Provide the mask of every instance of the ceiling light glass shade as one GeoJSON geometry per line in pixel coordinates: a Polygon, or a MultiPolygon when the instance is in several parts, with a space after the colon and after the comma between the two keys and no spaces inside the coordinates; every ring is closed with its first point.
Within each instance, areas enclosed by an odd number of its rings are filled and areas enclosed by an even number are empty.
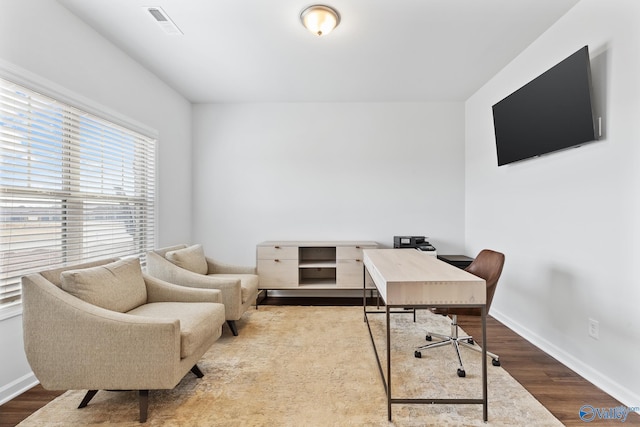
{"type": "Polygon", "coordinates": [[[330,7],[322,5],[314,5],[303,10],[300,16],[303,25],[314,35],[321,36],[328,34],[340,23],[340,17],[337,11],[330,7]]]}

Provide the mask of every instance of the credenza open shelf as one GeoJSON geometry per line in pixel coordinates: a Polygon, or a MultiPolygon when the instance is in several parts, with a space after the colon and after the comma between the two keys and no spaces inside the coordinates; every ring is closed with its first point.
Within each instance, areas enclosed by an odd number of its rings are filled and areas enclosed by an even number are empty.
{"type": "Polygon", "coordinates": [[[363,283],[363,275],[362,250],[378,248],[377,242],[369,241],[269,241],[258,244],[257,249],[257,267],[260,278],[260,289],[362,289],[363,283]]]}

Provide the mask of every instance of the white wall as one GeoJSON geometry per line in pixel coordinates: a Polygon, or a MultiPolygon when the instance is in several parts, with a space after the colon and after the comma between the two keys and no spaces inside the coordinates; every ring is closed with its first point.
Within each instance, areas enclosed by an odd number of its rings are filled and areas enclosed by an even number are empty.
{"type": "MultiPolygon", "coordinates": [[[[10,64],[12,69],[25,69],[27,74],[33,74],[40,80],[91,101],[156,131],[159,136],[159,169],[158,244],[190,239],[191,176],[190,172],[191,152],[191,104],[79,20],[56,2],[48,0],[2,0],[0,4],[0,66],[10,64]]],[[[0,320],[0,403],[34,382],[22,350],[21,315],[0,320]]]]}
{"type": "Polygon", "coordinates": [[[255,244],[265,240],[372,240],[391,247],[394,235],[427,235],[440,252],[456,253],[463,249],[464,199],[464,108],[462,103],[408,103],[388,104],[366,103],[294,103],[290,104],[266,104],[196,105],[193,110],[193,183],[194,216],[192,235],[205,246],[207,252],[230,262],[255,264],[255,244]]]}
{"type": "Polygon", "coordinates": [[[505,269],[492,308],[493,315],[546,351],[629,406],[636,406],[640,400],[638,358],[640,354],[640,316],[637,307],[640,297],[636,265],[639,257],[640,227],[639,197],[640,189],[640,121],[640,3],[635,0],[583,0],[466,102],[466,241],[468,253],[474,253],[486,246],[506,253],[505,269]],[[507,166],[497,167],[491,106],[584,45],[590,48],[596,107],[604,122],[604,137],[599,142],[507,166]],[[597,341],[588,335],[588,318],[599,321],[601,337],[597,341]]]}

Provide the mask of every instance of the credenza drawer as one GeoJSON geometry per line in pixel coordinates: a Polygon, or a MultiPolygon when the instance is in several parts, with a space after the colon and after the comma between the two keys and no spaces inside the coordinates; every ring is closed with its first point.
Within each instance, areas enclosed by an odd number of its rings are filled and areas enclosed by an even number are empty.
{"type": "Polygon", "coordinates": [[[271,246],[257,246],[257,259],[267,259],[298,260],[298,246],[286,246],[275,245],[271,246]]]}
{"type": "Polygon", "coordinates": [[[336,259],[350,259],[354,260],[357,259],[362,260],[362,249],[374,249],[375,247],[364,245],[363,246],[357,245],[352,246],[340,246],[336,247],[336,259]]]}
{"type": "Polygon", "coordinates": [[[336,283],[338,287],[344,287],[355,288],[363,286],[364,274],[364,268],[362,259],[353,260],[339,259],[337,263],[336,283]]]}
{"type": "Polygon", "coordinates": [[[257,259],[257,270],[260,280],[260,289],[275,289],[293,287],[298,287],[298,264],[297,260],[276,259],[257,259]]]}

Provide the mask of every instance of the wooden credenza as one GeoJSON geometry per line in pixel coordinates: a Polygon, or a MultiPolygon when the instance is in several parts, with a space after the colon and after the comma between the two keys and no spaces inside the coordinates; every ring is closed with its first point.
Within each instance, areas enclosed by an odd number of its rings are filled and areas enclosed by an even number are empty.
{"type": "Polygon", "coordinates": [[[260,289],[274,290],[281,289],[362,289],[364,276],[363,259],[363,249],[377,249],[378,243],[371,241],[266,241],[257,245],[257,268],[260,279],[260,289]]]}

